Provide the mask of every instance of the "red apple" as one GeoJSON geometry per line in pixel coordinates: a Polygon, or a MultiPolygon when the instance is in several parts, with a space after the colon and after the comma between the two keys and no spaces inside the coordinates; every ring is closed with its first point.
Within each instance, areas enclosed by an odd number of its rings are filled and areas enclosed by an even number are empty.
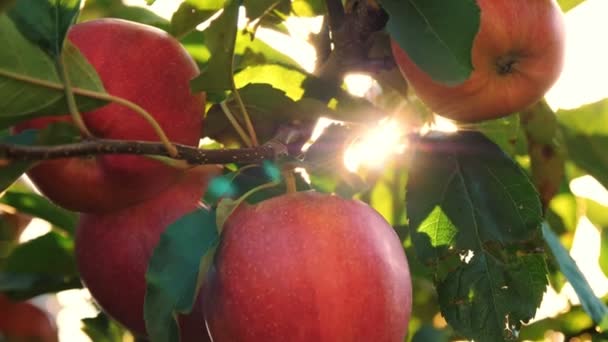
{"type": "Polygon", "coordinates": [[[481,10],[480,27],[473,43],[472,52],[472,62],[474,70],[465,82],[456,86],[448,86],[435,81],[417,66],[395,41],[392,42],[394,57],[402,72],[420,99],[438,114],[455,120],[473,122],[502,117],[524,109],[540,100],[558,78],[562,69],[564,56],[565,34],[563,15],[555,0],[476,0],[481,10]]]}
{"type": "MultiPolygon", "coordinates": [[[[121,211],[102,214],[82,214],[76,233],[76,259],[82,280],[103,310],[119,322],[137,334],[145,336],[145,325],[143,315],[145,288],[145,275],[150,257],[162,234],[168,225],[185,214],[195,209],[206,188],[209,178],[216,173],[216,167],[206,166],[189,171],[178,183],[152,198],[121,211]]],[[[182,323],[182,341],[207,341],[207,336],[200,304],[194,307],[194,313],[182,323]]]]}
{"type": "Polygon", "coordinates": [[[401,243],[393,229],[377,212],[361,202],[313,192],[301,192],[272,198],[253,206],[241,207],[230,216],[224,227],[222,239],[207,279],[205,295],[205,318],[213,342],[299,342],[330,342],[347,341],[402,342],[406,336],[412,303],[411,282],[408,264],[401,243]]]}
{"type": "MultiPolygon", "coordinates": [[[[163,31],[153,27],[117,19],[99,19],[75,25],[70,29],[68,37],[80,50],[97,71],[107,92],[113,95],[125,98],[143,107],[157,120],[171,140],[178,143],[196,146],[201,135],[202,119],[205,103],[204,94],[192,94],[188,82],[199,73],[197,65],[179,42],[163,31]]],[[[163,164],[140,156],[111,155],[92,158],[73,158],[43,162],[27,173],[40,190],[58,205],[71,210],[85,212],[105,212],[123,208],[150,197],[177,181],[181,172],[163,164]]],[[[157,135],[146,121],[126,107],[113,103],[84,114],[85,125],[99,138],[158,141],[157,135]]],[[[36,119],[17,126],[17,132],[29,128],[42,128],[54,121],[70,119],[62,116],[36,119]]]]}
{"type": "Polygon", "coordinates": [[[47,313],[30,303],[13,301],[0,294],[0,340],[5,341],[26,341],[49,342],[58,342],[57,328],[47,313]]]}

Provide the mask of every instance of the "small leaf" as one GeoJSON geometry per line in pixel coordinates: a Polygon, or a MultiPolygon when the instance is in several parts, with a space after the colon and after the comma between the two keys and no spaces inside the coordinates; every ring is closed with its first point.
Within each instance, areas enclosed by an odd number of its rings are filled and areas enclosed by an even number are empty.
{"type": "Polygon", "coordinates": [[[74,233],[77,222],[77,214],[59,207],[49,201],[47,198],[31,192],[26,192],[9,190],[0,198],[0,202],[8,205],[18,210],[19,212],[43,219],[50,223],[54,226],[71,235],[74,233]]]}
{"type": "Polygon", "coordinates": [[[69,27],[75,22],[80,10],[80,0],[18,0],[15,5],[8,13],[9,16],[23,35],[53,57],[57,57],[61,54],[63,43],[67,34],[69,27]]]}
{"type": "MultiPolygon", "coordinates": [[[[38,84],[40,81],[48,83],[55,87],[63,87],[52,59],[24,38],[6,16],[0,14],[0,38],[8,47],[0,50],[0,87],[6,95],[0,98],[0,128],[6,128],[20,121],[43,115],[68,113],[67,105],[64,99],[64,92],[62,88],[54,89],[38,84]]],[[[95,70],[74,45],[67,43],[64,52],[64,61],[71,81],[74,87],[100,92],[104,92],[104,88],[95,70]]],[[[104,104],[104,102],[77,95],[77,103],[81,111],[87,111],[104,104]]]]}
{"type": "Polygon", "coordinates": [[[110,319],[105,313],[101,312],[95,317],[82,319],[83,326],[82,329],[92,341],[99,342],[108,342],[123,341],[124,329],[119,326],[116,322],[110,319]]]}
{"type": "Polygon", "coordinates": [[[5,266],[0,273],[0,292],[4,292],[16,298],[25,299],[45,293],[50,293],[72,288],[82,288],[79,278],[74,257],[74,243],[72,239],[53,232],[43,236],[17,246],[6,260],[5,266]]]}
{"type": "Polygon", "coordinates": [[[213,21],[209,27],[205,32],[206,41],[212,55],[207,67],[198,77],[191,81],[191,86],[194,91],[204,91],[212,93],[220,93],[232,89],[233,81],[233,60],[237,30],[238,15],[240,4],[240,0],[230,0],[219,17],[213,21]]]}
{"type": "Polygon", "coordinates": [[[189,313],[198,294],[199,289],[203,282],[219,239],[215,222],[215,212],[204,210],[198,210],[184,216],[169,226],[162,235],[159,243],[152,255],[146,275],[147,286],[145,299],[144,312],[147,330],[152,342],[159,342],[164,341],[171,342],[179,340],[179,332],[175,314],[182,314],[189,313]]]}
{"type": "MultiPolygon", "coordinates": [[[[589,284],[574,261],[570,256],[565,248],[561,244],[558,238],[547,224],[543,224],[542,227],[543,236],[551,250],[557,261],[561,270],[571,284],[577,295],[583,307],[597,325],[604,324],[608,318],[608,307],[598,298],[595,295],[589,284]]],[[[603,329],[608,328],[604,325],[603,329]]]]}
{"type": "Polygon", "coordinates": [[[544,255],[538,253],[542,213],[539,197],[525,172],[498,147],[479,132],[462,132],[455,134],[422,137],[411,145],[414,154],[407,184],[407,212],[410,222],[412,241],[419,259],[433,271],[443,315],[451,326],[468,338],[483,341],[513,340],[523,323],[533,317],[540,302],[547,283],[544,255]]]}
{"type": "Polygon", "coordinates": [[[430,75],[434,80],[449,85],[456,85],[465,81],[473,70],[471,54],[474,39],[479,29],[480,15],[480,10],[475,1],[447,0],[381,0],[382,7],[389,13],[390,17],[387,27],[388,31],[392,37],[420,68],[430,75]]]}

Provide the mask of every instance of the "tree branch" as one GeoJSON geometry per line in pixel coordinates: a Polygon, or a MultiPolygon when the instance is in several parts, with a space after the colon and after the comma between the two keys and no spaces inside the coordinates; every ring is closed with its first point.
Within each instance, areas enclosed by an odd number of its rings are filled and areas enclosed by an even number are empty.
{"type": "Polygon", "coordinates": [[[329,25],[332,31],[338,30],[342,25],[344,20],[345,14],[344,8],[341,0],[326,0],[325,2],[327,10],[329,21],[329,25]]]}
{"type": "MultiPolygon", "coordinates": [[[[36,161],[74,157],[81,157],[111,154],[149,155],[172,157],[162,143],[138,141],[129,141],[105,139],[95,139],[72,144],[68,144],[48,146],[31,146],[12,144],[0,144],[0,159],[12,161],[36,161]]],[[[175,144],[177,155],[172,159],[183,160],[193,165],[210,164],[225,164],[232,163],[249,164],[258,163],[265,160],[275,160],[287,155],[287,148],[279,139],[274,139],[265,144],[254,148],[207,150],[184,145],[175,144]]]]}

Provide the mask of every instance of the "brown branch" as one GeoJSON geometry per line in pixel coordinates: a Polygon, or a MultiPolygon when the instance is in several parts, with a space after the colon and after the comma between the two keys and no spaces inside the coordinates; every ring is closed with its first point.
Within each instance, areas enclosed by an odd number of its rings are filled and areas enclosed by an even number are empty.
{"type": "MultiPolygon", "coordinates": [[[[130,141],[103,139],[96,139],[70,144],[43,146],[31,146],[12,144],[0,144],[0,159],[15,161],[36,161],[74,157],[80,157],[112,154],[149,155],[171,157],[165,146],[161,143],[138,141],[130,141]]],[[[206,150],[184,145],[175,144],[178,154],[172,159],[183,160],[193,165],[210,164],[226,164],[230,163],[249,164],[258,163],[265,160],[275,160],[287,155],[287,147],[276,138],[263,145],[253,148],[206,150]]]]}
{"type": "Polygon", "coordinates": [[[338,30],[342,25],[344,20],[345,14],[344,8],[341,0],[326,0],[325,2],[328,15],[328,23],[332,31],[338,30]]]}

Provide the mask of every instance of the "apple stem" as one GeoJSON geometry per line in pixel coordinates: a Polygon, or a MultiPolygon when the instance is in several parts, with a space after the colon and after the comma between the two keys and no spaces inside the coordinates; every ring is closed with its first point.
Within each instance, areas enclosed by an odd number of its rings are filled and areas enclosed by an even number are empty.
{"type": "Polygon", "coordinates": [[[79,130],[84,137],[88,138],[92,138],[94,137],[87,127],[80,112],[79,111],[75,99],[68,72],[64,62],[64,54],[62,53],[57,57],[56,64],[58,70],[59,70],[64,86],[64,92],[66,99],[67,104],[72,120],[75,125],[79,130]]]}
{"type": "Polygon", "coordinates": [[[285,178],[286,189],[286,193],[290,194],[293,193],[297,192],[295,175],[294,174],[294,170],[292,166],[287,166],[282,169],[282,173],[284,180],[285,178]]]}
{"type": "Polygon", "coordinates": [[[225,101],[220,102],[220,106],[223,112],[247,147],[253,147],[253,144],[249,137],[245,132],[241,125],[240,125],[228,106],[227,105],[225,101]]]}
{"type": "Polygon", "coordinates": [[[249,114],[243,101],[237,88],[233,80],[233,93],[236,100],[238,104],[242,114],[253,146],[258,146],[259,144],[256,133],[249,114]]]}
{"type": "MultiPolygon", "coordinates": [[[[100,100],[117,103],[132,110],[144,118],[152,127],[158,136],[160,141],[164,145],[170,157],[175,157],[179,154],[175,146],[174,146],[166,135],[162,128],[158,123],[145,109],[134,103],[125,99],[105,93],[83,89],[75,87],[71,87],[71,93],[78,95],[100,100]]],[[[0,69],[0,76],[1,76],[47,88],[60,91],[66,91],[66,86],[62,84],[35,78],[0,69]]]]}

